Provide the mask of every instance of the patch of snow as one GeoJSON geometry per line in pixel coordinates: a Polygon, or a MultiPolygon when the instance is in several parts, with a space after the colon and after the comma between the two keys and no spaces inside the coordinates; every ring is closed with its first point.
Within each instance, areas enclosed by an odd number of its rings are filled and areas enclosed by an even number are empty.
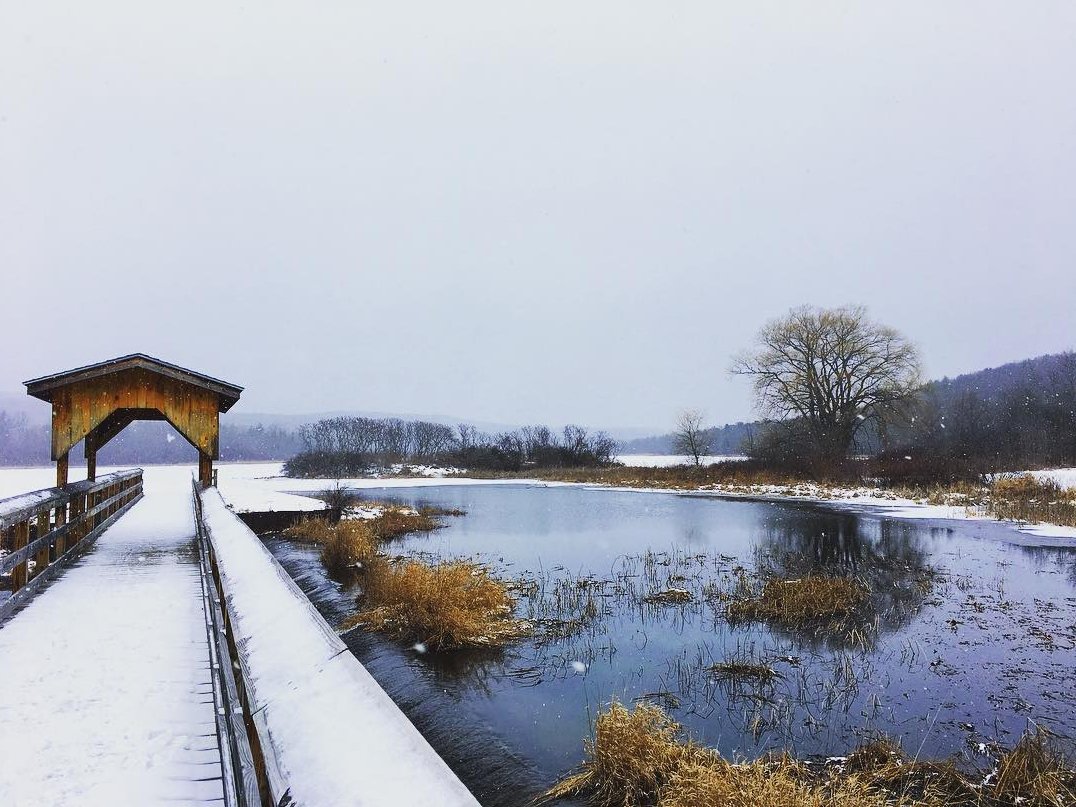
{"type": "Polygon", "coordinates": [[[1058,469],[1052,469],[1028,472],[1040,480],[1050,480],[1065,488],[1071,488],[1076,489],[1076,468],[1060,468],[1058,469]]]}

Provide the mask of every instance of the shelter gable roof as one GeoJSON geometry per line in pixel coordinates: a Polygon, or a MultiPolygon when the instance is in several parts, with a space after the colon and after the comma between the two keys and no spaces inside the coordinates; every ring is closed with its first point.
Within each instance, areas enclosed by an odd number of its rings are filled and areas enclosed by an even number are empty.
{"type": "Polygon", "coordinates": [[[140,369],[159,374],[216,393],[219,398],[220,412],[226,412],[238,401],[243,388],[201,373],[169,363],[143,353],[136,353],[41,377],[24,382],[28,395],[50,403],[56,390],[78,382],[131,369],[140,369]]]}

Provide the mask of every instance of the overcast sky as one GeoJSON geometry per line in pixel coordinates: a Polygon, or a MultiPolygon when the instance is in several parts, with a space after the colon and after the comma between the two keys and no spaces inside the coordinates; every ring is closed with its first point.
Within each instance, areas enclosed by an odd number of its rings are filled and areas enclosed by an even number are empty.
{"type": "Polygon", "coordinates": [[[351,409],[453,415],[484,421],[666,427],[682,406],[702,407],[718,423],[751,417],[749,386],[726,375],[730,356],[749,343],[760,324],[797,304],[861,303],[919,343],[930,375],[953,374],[1076,346],[1076,9],[1072,2],[636,2],[235,3],[0,0],[0,390],[19,392],[24,379],[131,352],[146,352],[248,387],[237,411],[300,412],[351,409]]]}

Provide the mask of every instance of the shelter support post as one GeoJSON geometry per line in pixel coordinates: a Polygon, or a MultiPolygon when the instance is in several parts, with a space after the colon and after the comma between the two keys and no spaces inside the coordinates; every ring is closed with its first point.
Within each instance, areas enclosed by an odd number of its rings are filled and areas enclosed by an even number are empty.
{"type": "Polygon", "coordinates": [[[56,460],[56,487],[61,488],[68,484],[69,468],[69,452],[66,452],[56,460]]]}
{"type": "Polygon", "coordinates": [[[206,488],[212,486],[213,482],[213,464],[212,459],[208,454],[199,451],[199,481],[202,488],[206,488]]]}
{"type": "Polygon", "coordinates": [[[92,432],[86,435],[85,440],[85,453],[87,468],[87,481],[95,481],[96,477],[96,464],[97,446],[95,436],[92,432]]]}

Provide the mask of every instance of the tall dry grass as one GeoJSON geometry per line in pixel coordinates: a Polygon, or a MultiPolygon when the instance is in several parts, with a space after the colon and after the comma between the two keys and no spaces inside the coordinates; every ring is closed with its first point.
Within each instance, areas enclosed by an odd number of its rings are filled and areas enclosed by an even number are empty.
{"type": "Polygon", "coordinates": [[[1038,478],[1030,474],[1000,477],[992,483],[987,504],[988,515],[1003,520],[1050,523],[1067,526],[1076,526],[1076,489],[1065,489],[1052,480],[1038,478]]]}
{"type": "Polygon", "coordinates": [[[743,763],[731,763],[712,750],[682,739],[682,728],[657,706],[643,703],[630,710],[615,702],[597,718],[594,739],[586,744],[588,758],[579,771],[563,779],[545,794],[543,801],[580,796],[596,807],[877,807],[1071,807],[1076,804],[1076,773],[1060,754],[1050,748],[1044,731],[1026,734],[1013,749],[1001,755],[992,774],[964,773],[951,761],[923,762],[907,757],[896,744],[883,738],[860,747],[848,757],[844,765],[808,765],[786,754],[743,763]]]}
{"type": "Polygon", "coordinates": [[[378,555],[378,539],[369,525],[365,521],[354,520],[340,522],[332,528],[330,536],[321,542],[321,559],[330,576],[337,580],[348,582],[357,571],[374,562],[378,555]]]}
{"type": "MultiPolygon", "coordinates": [[[[789,485],[810,480],[808,476],[793,470],[780,468],[755,460],[717,463],[703,466],[686,465],[659,467],[639,467],[618,465],[595,467],[533,468],[522,472],[525,476],[544,480],[609,485],[623,487],[677,489],[687,490],[716,485],[789,485]]],[[[467,471],[467,476],[491,478],[519,478],[522,473],[467,471]]]]}
{"type": "Polygon", "coordinates": [[[294,540],[316,543],[321,544],[333,536],[334,525],[330,524],[329,520],[322,516],[303,516],[300,520],[285,529],[282,534],[294,540]]]}
{"type": "Polygon", "coordinates": [[[727,616],[730,621],[764,621],[795,628],[817,623],[839,621],[850,618],[869,599],[869,592],[860,582],[846,578],[810,575],[794,580],[774,578],[767,580],[760,591],[754,594],[742,594],[727,605],[727,616]]]}
{"type": "Polygon", "coordinates": [[[321,560],[332,578],[349,583],[356,570],[374,560],[377,555],[379,544],[412,532],[429,531],[442,526],[436,517],[441,512],[436,510],[416,511],[391,505],[383,505],[379,515],[368,519],[342,519],[334,523],[320,515],[308,516],[284,530],[284,535],[293,539],[321,545],[321,560]]]}
{"type": "Polygon", "coordinates": [[[469,561],[448,561],[430,565],[412,559],[393,564],[380,557],[367,570],[363,578],[362,610],[345,624],[345,628],[361,625],[410,641],[421,642],[431,649],[500,646],[527,634],[531,628],[528,623],[513,618],[514,602],[505,583],[493,577],[485,567],[469,561]]]}
{"type": "Polygon", "coordinates": [[[594,740],[587,743],[588,758],[580,771],[562,780],[545,794],[547,800],[580,796],[597,807],[696,807],[703,805],[728,805],[732,807],[823,807],[830,804],[851,807],[883,807],[891,802],[854,779],[839,784],[817,781],[805,766],[787,757],[742,764],[731,764],[715,752],[681,739],[682,728],[658,706],[642,703],[630,710],[615,701],[596,721],[594,740]]]}
{"type": "Polygon", "coordinates": [[[283,531],[285,536],[293,539],[318,544],[321,548],[321,561],[331,577],[342,582],[350,582],[359,568],[370,563],[377,557],[379,539],[368,520],[343,520],[331,525],[327,519],[318,517],[307,517],[283,531]]]}
{"type": "Polygon", "coordinates": [[[424,532],[431,531],[443,526],[436,518],[437,511],[425,510],[417,511],[391,506],[386,508],[377,516],[368,520],[379,541],[386,541],[391,540],[413,532],[424,532]]]}

